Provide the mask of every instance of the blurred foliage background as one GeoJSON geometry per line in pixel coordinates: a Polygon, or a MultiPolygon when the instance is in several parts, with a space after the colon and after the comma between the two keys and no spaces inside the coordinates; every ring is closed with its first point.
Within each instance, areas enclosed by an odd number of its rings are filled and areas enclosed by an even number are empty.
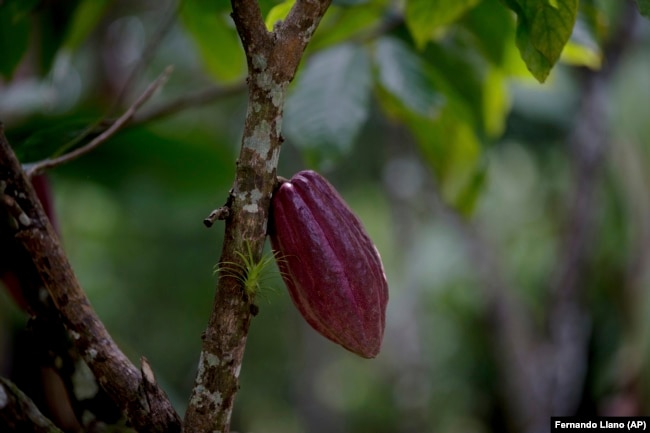
{"type": "MultiPolygon", "coordinates": [[[[647,414],[650,406],[648,360],[650,264],[650,122],[649,27],[629,1],[581,1],[570,23],[570,39],[553,71],[521,56],[518,48],[526,15],[513,0],[432,1],[340,0],[333,3],[309,47],[287,101],[279,174],[287,177],[304,168],[317,169],[334,184],[362,220],[383,257],[391,292],[383,351],[375,361],[363,360],[323,339],[302,322],[275,270],[271,270],[251,329],[231,428],[240,432],[430,432],[545,431],[534,414],[520,412],[516,400],[532,399],[544,414],[647,414]],[[590,131],[605,144],[585,152],[583,136],[590,131]],[[541,394],[532,387],[547,376],[555,378],[541,394]],[[603,116],[594,118],[584,101],[603,116]]],[[[179,411],[183,412],[194,380],[202,333],[211,308],[223,226],[206,229],[201,220],[225,201],[232,181],[246,107],[245,60],[225,1],[6,1],[0,3],[0,116],[10,140],[24,164],[52,155],[97,121],[117,117],[168,64],[175,67],[170,80],[123,131],[88,156],[50,171],[63,244],[95,309],[121,347],[135,362],[144,354],[179,411]]],[[[0,372],[11,375],[11,343],[28,318],[0,291],[0,372]]],[[[292,2],[259,1],[270,29],[292,2]]]]}

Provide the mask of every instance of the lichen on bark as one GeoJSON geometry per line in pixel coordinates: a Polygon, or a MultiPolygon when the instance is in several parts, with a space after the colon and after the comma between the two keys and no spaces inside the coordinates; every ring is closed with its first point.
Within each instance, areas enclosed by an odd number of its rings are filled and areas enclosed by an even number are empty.
{"type": "Polygon", "coordinates": [[[258,3],[254,0],[232,0],[233,18],[247,57],[248,69],[248,106],[235,178],[231,192],[230,211],[226,223],[223,248],[218,266],[222,269],[232,268],[233,272],[223,272],[218,281],[211,317],[203,337],[203,349],[198,368],[198,372],[191,400],[185,416],[184,432],[229,431],[229,423],[251,317],[256,310],[240,279],[235,277],[236,268],[243,265],[242,254],[250,253],[251,259],[256,262],[260,260],[265,240],[271,195],[276,182],[276,171],[282,143],[281,129],[283,108],[287,89],[294,76],[306,45],[332,0],[305,0],[296,2],[286,19],[271,32],[267,32],[258,3]],[[208,402],[214,406],[215,410],[203,410],[208,402]],[[212,355],[221,362],[209,363],[212,355]]]}

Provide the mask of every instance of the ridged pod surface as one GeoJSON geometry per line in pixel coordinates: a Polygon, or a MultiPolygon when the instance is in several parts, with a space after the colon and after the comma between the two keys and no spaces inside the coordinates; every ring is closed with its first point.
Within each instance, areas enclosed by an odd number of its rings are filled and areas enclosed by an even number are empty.
{"type": "Polygon", "coordinates": [[[388,300],[388,285],[379,253],[360,222],[331,184],[314,171],[301,171],[280,186],[273,196],[270,238],[283,278],[294,304],[308,323],[317,331],[328,339],[365,358],[373,358],[379,353],[385,326],[385,312],[388,300]]]}

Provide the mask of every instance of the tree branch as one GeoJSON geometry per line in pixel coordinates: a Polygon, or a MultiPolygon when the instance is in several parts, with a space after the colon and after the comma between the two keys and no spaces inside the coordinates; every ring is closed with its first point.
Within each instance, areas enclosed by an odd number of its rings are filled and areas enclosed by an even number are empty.
{"type": "Polygon", "coordinates": [[[150,64],[156,54],[161,43],[177,21],[180,5],[180,0],[171,0],[171,4],[166,12],[164,17],[159,21],[159,25],[155,33],[144,48],[137,62],[134,66],[129,74],[127,79],[112,105],[113,108],[108,111],[108,115],[113,116],[115,112],[123,103],[138,78],[142,73],[150,64]]]}
{"type": "Polygon", "coordinates": [[[246,89],[246,83],[244,81],[226,86],[215,86],[190,94],[181,96],[141,114],[141,115],[136,114],[131,124],[140,124],[161,119],[175,114],[186,109],[206,105],[214,102],[219,99],[239,94],[246,89]]]}
{"type": "Polygon", "coordinates": [[[0,194],[7,196],[15,201],[15,205],[27,218],[18,218],[15,238],[30,255],[42,280],[52,299],[73,342],[84,360],[93,372],[99,384],[124,413],[131,424],[140,432],[180,432],[180,420],[161,389],[159,393],[159,410],[155,412],[147,400],[152,392],[143,393],[142,375],[119,349],[92,308],[76,278],[54,231],[26,175],[23,171],[4,134],[4,130],[0,127],[0,194]]]}
{"type": "Polygon", "coordinates": [[[0,431],[6,431],[42,433],[64,433],[59,429],[49,419],[42,414],[32,400],[7,379],[0,377],[0,431]]]}
{"type": "Polygon", "coordinates": [[[90,152],[105,142],[118,132],[118,131],[132,119],[136,112],[167,80],[173,69],[170,65],[155,81],[151,83],[139,98],[108,128],[98,136],[87,144],[75,150],[53,159],[48,159],[35,163],[29,165],[26,169],[28,177],[40,174],[46,170],[63,164],[69,162],[90,152]]]}
{"type": "Polygon", "coordinates": [[[231,15],[234,21],[245,51],[249,64],[256,52],[262,52],[270,50],[268,46],[272,41],[272,34],[267,31],[265,25],[261,10],[257,0],[232,0],[231,3],[233,11],[231,15]]]}
{"type": "MultiPolygon", "coordinates": [[[[231,193],[223,246],[219,264],[220,269],[243,266],[241,254],[250,251],[255,261],[260,259],[267,232],[267,223],[271,196],[276,180],[276,173],[282,138],[280,133],[286,89],[293,78],[305,48],[331,0],[302,0],[297,2],[285,23],[280,25],[274,33],[267,32],[257,0],[232,0],[232,16],[246,53],[248,67],[248,107],[236,175],[231,193]]],[[[253,300],[243,290],[242,283],[232,276],[235,272],[223,272],[219,279],[209,323],[204,335],[195,384],[185,417],[185,433],[202,433],[206,431],[229,432],[230,420],[251,317],[256,308],[253,300]]]]}

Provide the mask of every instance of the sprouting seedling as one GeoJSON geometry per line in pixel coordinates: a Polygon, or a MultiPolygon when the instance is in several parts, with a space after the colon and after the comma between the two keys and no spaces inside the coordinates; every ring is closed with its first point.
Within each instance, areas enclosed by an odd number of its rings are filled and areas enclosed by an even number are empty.
{"type": "Polygon", "coordinates": [[[267,284],[268,280],[272,278],[273,274],[269,270],[269,266],[275,261],[279,261],[284,260],[271,251],[266,253],[257,261],[254,258],[251,247],[250,242],[245,242],[246,248],[244,252],[237,251],[236,255],[241,259],[241,263],[237,263],[228,261],[217,265],[215,272],[223,276],[232,277],[241,283],[247,296],[252,301],[256,295],[268,290],[273,290],[273,288],[267,284]]]}

